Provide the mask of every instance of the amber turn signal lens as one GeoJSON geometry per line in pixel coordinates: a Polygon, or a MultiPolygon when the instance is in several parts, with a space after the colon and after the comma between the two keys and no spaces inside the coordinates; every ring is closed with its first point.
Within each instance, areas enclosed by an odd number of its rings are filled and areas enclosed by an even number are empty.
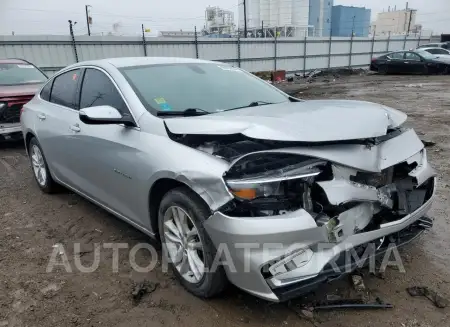
{"type": "Polygon", "coordinates": [[[256,189],[240,189],[238,190],[229,190],[237,197],[243,199],[251,200],[256,198],[256,189]]]}

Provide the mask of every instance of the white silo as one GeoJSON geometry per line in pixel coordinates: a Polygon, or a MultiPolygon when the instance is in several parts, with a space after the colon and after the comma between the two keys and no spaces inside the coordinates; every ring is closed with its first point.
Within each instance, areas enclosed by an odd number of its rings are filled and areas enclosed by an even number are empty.
{"type": "MultiPolygon", "coordinates": [[[[309,9],[309,0],[244,0],[246,5],[247,25],[247,29],[261,28],[262,23],[266,28],[283,27],[308,27],[309,9]]],[[[239,27],[242,31],[244,27],[244,18],[243,1],[239,8],[239,27]]]]}
{"type": "Polygon", "coordinates": [[[291,0],[292,2],[292,25],[302,27],[308,26],[309,16],[309,0],[291,0]]]}

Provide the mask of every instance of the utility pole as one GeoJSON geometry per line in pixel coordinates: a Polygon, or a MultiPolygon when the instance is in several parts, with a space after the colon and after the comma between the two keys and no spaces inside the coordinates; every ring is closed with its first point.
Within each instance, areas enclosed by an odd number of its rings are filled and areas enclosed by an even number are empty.
{"type": "Polygon", "coordinates": [[[147,51],[146,44],[145,33],[144,24],[141,25],[142,31],[142,36],[143,46],[144,52],[144,56],[147,56],[147,51]]]}
{"type": "Polygon", "coordinates": [[[261,34],[262,32],[261,37],[263,37],[264,33],[264,22],[262,19],[261,23],[261,27],[262,29],[261,34]]]}
{"type": "Polygon", "coordinates": [[[246,4],[246,0],[243,0],[243,5],[244,9],[243,7],[244,13],[244,37],[247,38],[247,21],[246,4]]]}
{"type": "Polygon", "coordinates": [[[68,20],[69,24],[69,29],[72,42],[73,52],[74,50],[75,61],[78,62],[78,56],[76,46],[73,30],[73,25],[74,25],[78,22],[72,22],[72,20],[68,20]]]}
{"type": "Polygon", "coordinates": [[[356,15],[353,16],[352,29],[352,36],[351,34],[352,38],[354,35],[355,21],[356,15]]]}
{"type": "Polygon", "coordinates": [[[88,36],[92,35],[91,34],[90,29],[90,24],[92,21],[91,17],[89,15],[88,8],[92,6],[88,5],[85,5],[86,21],[87,24],[88,36]]]}
{"type": "Polygon", "coordinates": [[[407,32],[407,34],[408,36],[410,31],[411,25],[413,12],[416,11],[411,9],[409,11],[409,20],[407,32]]]}
{"type": "Polygon", "coordinates": [[[406,1],[405,17],[403,29],[405,32],[407,28],[408,14],[408,9],[409,3],[407,2],[406,1]]]}

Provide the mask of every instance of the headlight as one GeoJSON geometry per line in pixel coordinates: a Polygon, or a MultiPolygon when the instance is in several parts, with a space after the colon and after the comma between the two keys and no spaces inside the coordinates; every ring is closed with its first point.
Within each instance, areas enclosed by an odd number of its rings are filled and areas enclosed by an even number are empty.
{"type": "Polygon", "coordinates": [[[269,176],[248,178],[236,180],[227,180],[226,182],[232,194],[239,199],[250,200],[262,197],[282,196],[284,193],[282,182],[291,180],[304,179],[312,178],[322,172],[318,168],[313,168],[306,171],[303,168],[302,171],[294,170],[281,174],[269,176]]]}
{"type": "Polygon", "coordinates": [[[252,200],[261,197],[267,197],[279,195],[282,195],[281,182],[263,183],[260,184],[256,183],[253,184],[249,183],[243,183],[241,184],[237,181],[232,181],[228,183],[231,193],[238,198],[248,200],[252,200]]]}

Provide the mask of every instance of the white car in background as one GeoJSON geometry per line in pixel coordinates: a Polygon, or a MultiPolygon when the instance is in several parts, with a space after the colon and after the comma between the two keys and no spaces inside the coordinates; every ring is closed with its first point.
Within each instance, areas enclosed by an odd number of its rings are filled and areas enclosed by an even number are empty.
{"type": "Polygon", "coordinates": [[[423,48],[418,48],[417,51],[425,51],[433,55],[436,55],[436,57],[442,59],[446,59],[450,60],[450,50],[444,49],[446,48],[436,47],[427,47],[423,48]]]}

